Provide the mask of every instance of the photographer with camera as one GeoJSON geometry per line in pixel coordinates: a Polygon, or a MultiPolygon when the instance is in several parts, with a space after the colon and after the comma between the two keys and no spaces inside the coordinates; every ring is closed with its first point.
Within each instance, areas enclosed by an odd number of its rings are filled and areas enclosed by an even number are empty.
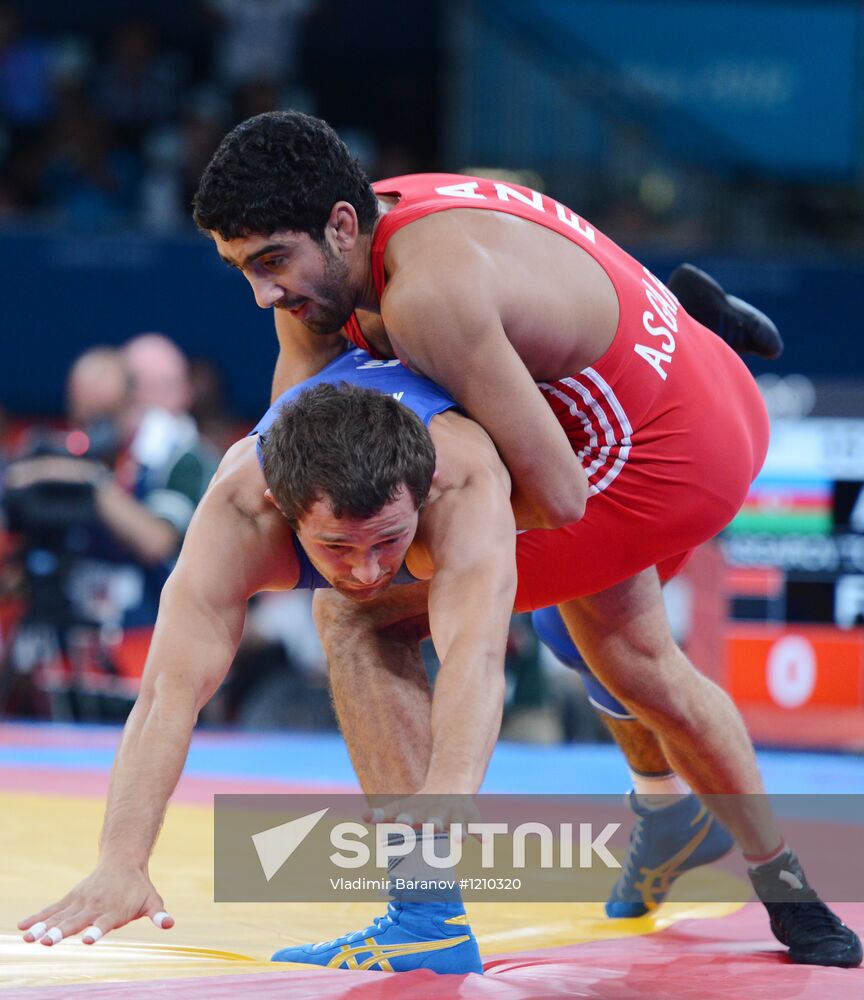
{"type": "Polygon", "coordinates": [[[101,346],[87,351],[74,363],[67,381],[69,431],[60,441],[43,442],[8,468],[4,501],[10,531],[20,534],[27,590],[26,609],[5,665],[6,689],[15,675],[30,675],[31,686],[49,693],[50,714],[76,717],[104,713],[105,698],[93,698],[94,691],[125,703],[135,694],[162,587],[178,553],[187,525],[215,467],[215,458],[200,445],[192,418],[142,402],[122,351],[101,346]]]}

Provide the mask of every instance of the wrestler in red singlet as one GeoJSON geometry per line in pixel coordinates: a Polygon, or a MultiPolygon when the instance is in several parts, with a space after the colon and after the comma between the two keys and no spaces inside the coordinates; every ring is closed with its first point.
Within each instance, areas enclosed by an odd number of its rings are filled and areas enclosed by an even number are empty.
{"type": "MultiPolygon", "coordinates": [[[[392,234],[423,216],[453,208],[502,212],[535,222],[564,236],[592,256],[605,271],[616,290],[619,304],[619,325],[609,349],[591,365],[567,378],[539,385],[578,452],[590,483],[585,516],[576,524],[554,531],[533,531],[520,534],[518,546],[519,582],[517,610],[535,608],[600,591],[654,564],[665,581],[680,570],[695,547],[716,535],[735,515],[764,460],[768,441],[768,419],[757,385],[740,359],[720,338],[691,318],[659,280],[608,238],[552,198],[518,185],[462,175],[423,174],[392,178],[373,185],[376,194],[400,199],[379,222],[372,243],[372,271],[379,297],[385,286],[384,251],[392,234]]],[[[374,354],[353,315],[344,330],[352,341],[374,354]]]]}

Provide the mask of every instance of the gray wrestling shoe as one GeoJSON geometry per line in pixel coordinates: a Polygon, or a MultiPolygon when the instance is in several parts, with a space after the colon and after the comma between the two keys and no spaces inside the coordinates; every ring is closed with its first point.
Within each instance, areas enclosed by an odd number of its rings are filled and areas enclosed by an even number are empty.
{"type": "Polygon", "coordinates": [[[693,265],[685,263],[674,269],[666,284],[686,311],[696,320],[717,334],[738,354],[753,354],[768,360],[777,359],[785,348],[775,324],[759,310],[735,296],[728,295],[713,278],[693,265]]]}
{"type": "Polygon", "coordinates": [[[757,894],[768,911],[771,929],[775,937],[789,949],[789,957],[793,963],[852,968],[862,963],[862,945],[858,936],[833,913],[809,885],[797,857],[790,849],[773,861],[748,870],[749,875],[757,894]]]}

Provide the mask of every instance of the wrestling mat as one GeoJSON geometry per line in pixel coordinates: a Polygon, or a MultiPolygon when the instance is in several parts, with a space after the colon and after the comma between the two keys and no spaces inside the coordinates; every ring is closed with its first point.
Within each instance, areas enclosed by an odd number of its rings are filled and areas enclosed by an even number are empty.
{"type": "MultiPolygon", "coordinates": [[[[653,916],[629,921],[607,921],[599,904],[472,904],[469,913],[484,957],[484,977],[321,970],[269,963],[269,954],[284,945],[327,939],[370,923],[382,904],[214,904],[212,794],[355,790],[347,756],[338,736],[198,734],[151,864],[151,875],[177,925],[165,932],[142,920],[115,932],[91,948],[72,939],[52,948],[23,943],[16,921],[62,895],[92,868],[112,755],[119,733],[115,728],[0,725],[0,848],[4,864],[0,900],[0,987],[5,998],[159,998],[314,997],[318,1000],[429,1000],[452,997],[522,1000],[561,997],[684,1000],[811,998],[818,1000],[864,996],[864,970],[824,969],[791,965],[770,933],[764,911],[758,904],[668,903],[653,916]]],[[[489,791],[578,792],[593,794],[627,788],[627,774],[612,747],[539,748],[501,745],[496,753],[485,788],[489,791]]],[[[864,759],[786,754],[764,756],[763,768],[770,791],[852,791],[864,789],[864,759]]],[[[864,904],[840,904],[835,909],[860,933],[864,928],[864,904]]],[[[710,870],[691,873],[684,878],[709,880],[718,876],[710,870]]]]}

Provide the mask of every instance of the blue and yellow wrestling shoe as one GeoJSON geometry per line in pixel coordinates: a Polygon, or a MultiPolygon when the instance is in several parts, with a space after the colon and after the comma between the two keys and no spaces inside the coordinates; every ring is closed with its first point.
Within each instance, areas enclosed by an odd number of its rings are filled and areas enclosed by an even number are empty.
{"type": "Polygon", "coordinates": [[[337,969],[403,972],[418,969],[429,969],[437,973],[462,974],[483,972],[477,941],[468,923],[462,902],[407,902],[395,901],[389,903],[386,914],[364,929],[323,943],[283,948],[272,956],[272,961],[311,964],[337,969]]]}
{"type": "Polygon", "coordinates": [[[629,804],[636,816],[636,823],[631,833],[627,856],[621,872],[605,905],[606,915],[612,918],[633,918],[643,916],[663,902],[675,880],[685,872],[718,859],[728,853],[734,845],[734,840],[728,832],[692,793],[669,806],[653,810],[640,806],[635,791],[629,794],[629,804]]]}

